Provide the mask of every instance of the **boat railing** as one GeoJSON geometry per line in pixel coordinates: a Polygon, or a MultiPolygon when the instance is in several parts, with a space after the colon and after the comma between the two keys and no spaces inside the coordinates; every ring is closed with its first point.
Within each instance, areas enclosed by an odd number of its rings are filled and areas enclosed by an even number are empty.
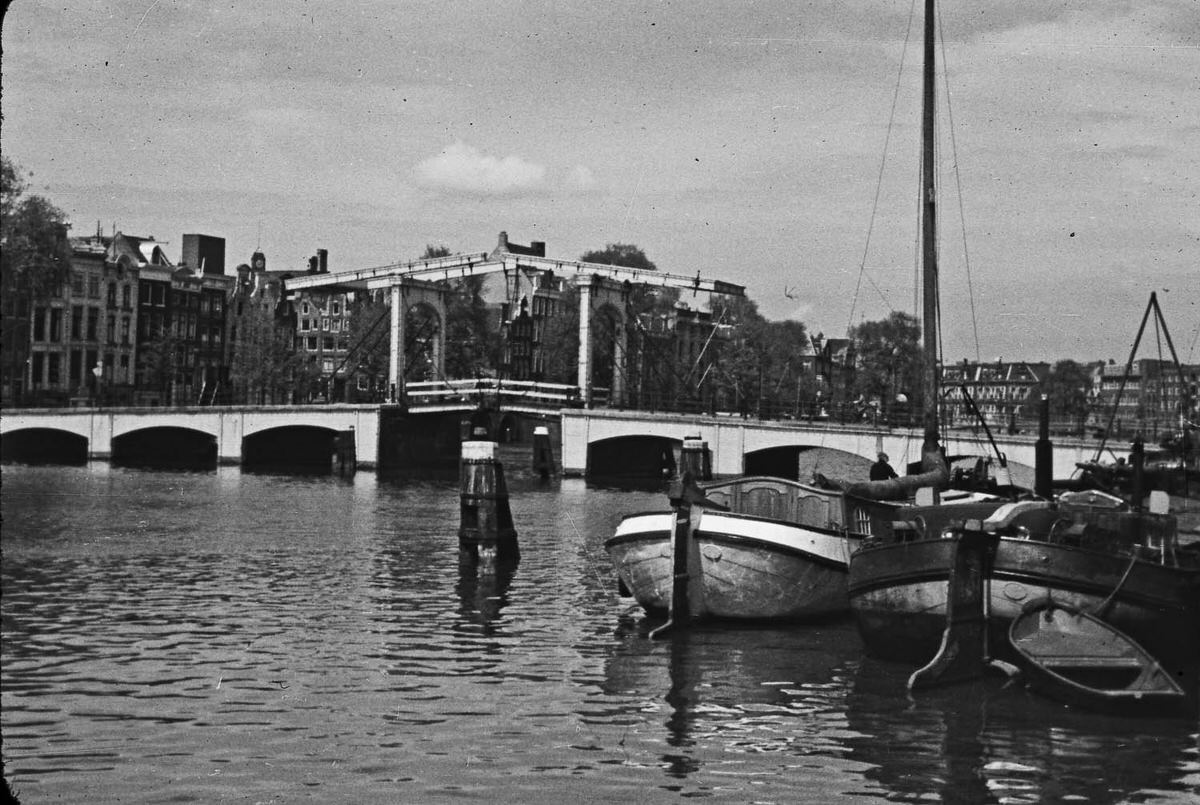
{"type": "Polygon", "coordinates": [[[846,525],[844,497],[840,491],[822,489],[794,481],[766,476],[752,476],[703,485],[705,496],[739,514],[778,520],[826,529],[843,530],[846,525]]]}

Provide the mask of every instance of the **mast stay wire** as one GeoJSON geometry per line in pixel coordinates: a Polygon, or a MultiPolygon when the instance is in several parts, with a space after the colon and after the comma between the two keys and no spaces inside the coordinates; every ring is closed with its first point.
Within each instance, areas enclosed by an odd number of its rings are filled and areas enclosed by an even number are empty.
{"type": "MultiPolygon", "coordinates": [[[[895,85],[883,150],[863,253],[847,325],[847,333],[851,329],[862,283],[866,270],[866,262],[879,202],[887,159],[888,148],[894,126],[900,86],[915,14],[916,0],[912,0],[907,28],[895,85]]],[[[875,288],[889,309],[892,309],[888,299],[874,282],[868,276],[867,281],[875,288]]]]}
{"type": "MultiPolygon", "coordinates": [[[[967,241],[965,214],[953,117],[944,32],[942,28],[942,18],[941,7],[939,4],[937,16],[939,31],[939,42],[942,53],[941,61],[948,126],[952,151],[952,160],[960,222],[964,264],[968,288],[968,293],[976,356],[976,362],[980,362],[981,358],[977,320],[974,299],[973,285],[967,241]]],[[[939,301],[939,329],[941,324],[939,301]]]]}

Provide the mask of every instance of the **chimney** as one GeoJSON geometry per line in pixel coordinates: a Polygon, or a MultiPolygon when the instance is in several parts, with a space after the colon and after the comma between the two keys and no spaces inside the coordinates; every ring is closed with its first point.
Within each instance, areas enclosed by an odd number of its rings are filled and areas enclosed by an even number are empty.
{"type": "Polygon", "coordinates": [[[328,249],[317,249],[318,265],[318,273],[323,274],[328,273],[328,249]]]}
{"type": "Polygon", "coordinates": [[[500,251],[508,251],[508,237],[506,231],[500,231],[498,239],[498,244],[497,249],[500,251]]]}
{"type": "Polygon", "coordinates": [[[314,255],[309,258],[308,265],[307,274],[314,274],[318,273],[318,257],[314,255]]]}
{"type": "Polygon", "coordinates": [[[531,248],[535,255],[541,257],[545,257],[546,253],[546,243],[541,241],[531,241],[531,248]]]}

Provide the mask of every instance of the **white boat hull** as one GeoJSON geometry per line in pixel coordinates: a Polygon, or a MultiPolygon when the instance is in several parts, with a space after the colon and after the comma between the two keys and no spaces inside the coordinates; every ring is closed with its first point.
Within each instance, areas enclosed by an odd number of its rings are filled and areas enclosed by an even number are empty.
{"type": "MultiPolygon", "coordinates": [[[[690,547],[699,557],[698,595],[693,595],[692,616],[744,620],[775,619],[812,620],[849,612],[846,581],[849,556],[858,541],[834,531],[774,520],[705,509],[692,533],[690,547]]],[[[636,514],[624,519],[606,546],[622,582],[648,614],[666,615],[670,606],[673,560],[672,545],[673,513],[636,514]]]]}

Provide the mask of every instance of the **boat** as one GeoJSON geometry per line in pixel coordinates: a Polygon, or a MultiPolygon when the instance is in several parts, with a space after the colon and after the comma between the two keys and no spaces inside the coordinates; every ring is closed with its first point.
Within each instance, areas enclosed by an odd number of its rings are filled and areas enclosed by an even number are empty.
{"type": "Polygon", "coordinates": [[[840,492],[775,477],[750,476],[682,488],[672,495],[673,510],[633,514],[624,517],[605,546],[622,584],[650,616],[673,614],[677,554],[683,550],[688,556],[688,614],[691,619],[778,620],[815,620],[849,612],[846,578],[850,554],[866,535],[858,530],[866,521],[840,492]],[[685,545],[675,539],[676,522],[685,516],[685,545]]]}
{"type": "Polygon", "coordinates": [[[1019,665],[1031,689],[1067,703],[1104,712],[1136,714],[1185,714],[1188,699],[1182,687],[1145,649],[1117,628],[1086,611],[1049,599],[1039,599],[1027,605],[1011,623],[1007,633],[1019,665]]]}
{"type": "MultiPolygon", "coordinates": [[[[899,510],[890,522],[885,517],[871,525],[871,537],[863,540],[849,560],[848,595],[851,610],[869,654],[922,667],[938,654],[947,625],[949,581],[958,542],[972,533],[984,532],[994,538],[982,571],[986,644],[997,660],[1012,652],[1004,634],[1027,602],[1044,597],[1096,614],[1165,656],[1186,661],[1200,649],[1200,554],[1179,547],[1176,519],[1167,512],[1166,496],[1153,496],[1149,512],[1140,494],[1129,502],[1092,490],[1054,496],[1047,402],[1043,397],[1040,434],[1034,451],[1038,458],[1032,500],[999,502],[989,511],[960,512],[934,501],[932,505],[899,510]]],[[[938,454],[937,357],[937,255],[933,172],[934,0],[926,0],[922,152],[922,284],[924,303],[922,334],[925,349],[924,452],[930,469],[925,478],[934,488],[945,484],[934,470],[938,454]]],[[[863,497],[892,493],[868,483],[851,486],[848,491],[863,497]]]]}

